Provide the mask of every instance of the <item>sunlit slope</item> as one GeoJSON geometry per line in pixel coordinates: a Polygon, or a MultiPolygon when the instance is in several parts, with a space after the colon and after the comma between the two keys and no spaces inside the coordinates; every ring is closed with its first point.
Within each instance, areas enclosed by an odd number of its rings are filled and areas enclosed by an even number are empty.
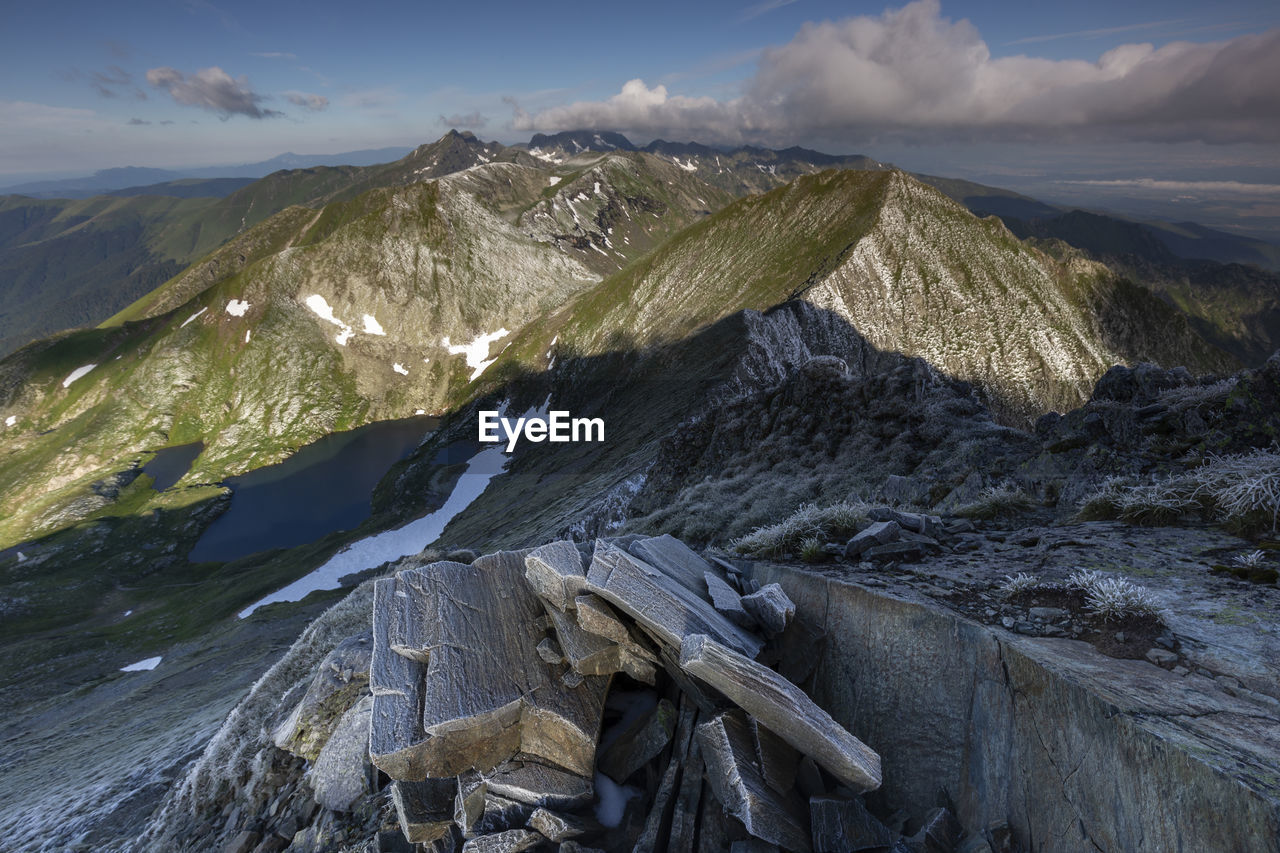
{"type": "Polygon", "coordinates": [[[1012,417],[1079,404],[1097,377],[1113,364],[1152,360],[1204,371],[1229,368],[1232,361],[1192,333],[1183,317],[1147,293],[1118,281],[1106,268],[1071,254],[1059,261],[1018,241],[995,218],[979,219],[937,191],[897,171],[840,171],[805,177],[765,195],[745,198],[686,230],[644,260],[602,282],[509,352],[536,364],[554,337],[564,350],[587,355],[623,348],[645,348],[677,339],[742,308],[763,310],[791,298],[802,298],[841,317],[877,348],[922,357],[952,376],[974,382],[1012,417]]]}

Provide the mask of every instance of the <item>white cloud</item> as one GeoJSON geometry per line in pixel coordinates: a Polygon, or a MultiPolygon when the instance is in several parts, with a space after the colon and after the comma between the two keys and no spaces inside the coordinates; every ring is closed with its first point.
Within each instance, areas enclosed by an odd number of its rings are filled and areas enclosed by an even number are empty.
{"type": "Polygon", "coordinates": [[[1126,44],[1109,51],[1095,61],[1043,59],[1021,55],[995,59],[972,23],[943,18],[938,0],[917,0],[881,15],[805,25],[790,42],[763,52],[740,97],[724,100],[668,94],[667,88],[632,80],[606,101],[581,102],[514,117],[516,129],[551,131],[592,127],[646,135],[728,142],[780,142],[794,139],[935,141],[941,139],[1061,140],[1066,139],[1239,142],[1268,142],[1280,139],[1280,29],[1214,43],[1126,44]]]}
{"type": "Polygon", "coordinates": [[[245,76],[233,78],[218,66],[212,66],[188,75],[171,67],[160,67],[147,70],[146,79],[153,87],[167,91],[177,103],[202,108],[219,114],[225,118],[238,114],[258,119],[280,116],[280,111],[261,108],[258,104],[266,98],[252,91],[245,76]]]}
{"type": "Polygon", "coordinates": [[[321,111],[327,109],[329,105],[329,100],[326,96],[315,94],[291,91],[285,93],[284,96],[290,103],[303,108],[309,111],[321,111]]]}

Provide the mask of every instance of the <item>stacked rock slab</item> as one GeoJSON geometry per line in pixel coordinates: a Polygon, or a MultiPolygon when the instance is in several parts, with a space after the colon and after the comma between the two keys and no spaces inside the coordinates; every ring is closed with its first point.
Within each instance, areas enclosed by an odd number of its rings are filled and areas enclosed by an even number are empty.
{"type": "Polygon", "coordinates": [[[498,552],[466,564],[442,561],[376,581],[370,685],[373,703],[369,748],[373,763],[394,779],[393,797],[401,827],[410,842],[441,845],[464,836],[464,850],[493,851],[550,845],[568,851],[608,834],[595,820],[593,774],[600,772],[619,784],[648,785],[647,810],[631,818],[637,850],[712,850],[752,837],[787,850],[812,851],[808,804],[810,796],[828,793],[817,766],[856,792],[876,788],[880,779],[879,757],[820,710],[797,686],[756,660],[769,637],[790,636],[794,606],[779,588],[760,593],[747,604],[722,566],[708,562],[673,537],[598,540],[588,558],[574,542],[560,541],[524,552],[498,552]],[[607,690],[617,672],[656,687],[660,695],[650,713],[614,730],[609,750],[596,757],[607,690]]]}

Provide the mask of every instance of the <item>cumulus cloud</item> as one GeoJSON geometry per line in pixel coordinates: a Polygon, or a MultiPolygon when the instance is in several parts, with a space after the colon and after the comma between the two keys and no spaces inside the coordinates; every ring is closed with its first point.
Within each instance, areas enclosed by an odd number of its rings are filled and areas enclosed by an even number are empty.
{"type": "Polygon", "coordinates": [[[488,124],[488,118],[477,111],[466,114],[439,115],[438,120],[440,125],[452,128],[473,129],[482,129],[488,124]]]}
{"type": "Polygon", "coordinates": [[[327,109],[329,105],[329,99],[323,95],[298,92],[286,92],[284,96],[290,103],[303,108],[309,111],[321,111],[327,109]]]}
{"type": "Polygon", "coordinates": [[[147,81],[155,88],[167,91],[177,103],[202,108],[218,114],[225,119],[238,114],[258,119],[282,116],[282,112],[263,108],[259,105],[265,98],[251,90],[246,77],[233,78],[219,67],[213,66],[188,75],[171,67],[151,68],[146,75],[147,81]]]}
{"type": "Polygon", "coordinates": [[[938,0],[919,0],[880,15],[805,25],[789,43],[765,50],[739,97],[725,100],[670,95],[664,86],[649,87],[641,80],[628,81],[619,93],[603,101],[574,103],[531,114],[516,112],[512,123],[516,129],[551,131],[591,127],[649,135],[731,142],[781,142],[798,138],[852,141],[1018,140],[1053,139],[1243,142],[1280,142],[1280,29],[1215,43],[1123,44],[1094,61],[1042,59],[1023,55],[995,58],[973,24],[943,17],[938,0]]]}

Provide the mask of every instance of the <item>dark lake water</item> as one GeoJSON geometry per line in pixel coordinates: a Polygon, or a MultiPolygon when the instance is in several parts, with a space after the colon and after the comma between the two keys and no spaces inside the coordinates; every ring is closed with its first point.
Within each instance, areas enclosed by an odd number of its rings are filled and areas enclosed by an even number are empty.
{"type": "Polygon", "coordinates": [[[188,556],[191,561],[230,560],[272,548],[291,547],[310,542],[333,531],[351,529],[370,516],[372,490],[393,464],[410,454],[439,421],[424,416],[371,424],[351,431],[332,434],[302,448],[286,460],[224,481],[234,490],[230,508],[211,524],[188,556]]]}
{"type": "Polygon", "coordinates": [[[194,443],[164,448],[157,452],[154,458],[143,467],[143,472],[153,478],[153,488],[157,491],[164,491],[176,484],[189,470],[194,461],[204,449],[203,441],[194,443]]]}

